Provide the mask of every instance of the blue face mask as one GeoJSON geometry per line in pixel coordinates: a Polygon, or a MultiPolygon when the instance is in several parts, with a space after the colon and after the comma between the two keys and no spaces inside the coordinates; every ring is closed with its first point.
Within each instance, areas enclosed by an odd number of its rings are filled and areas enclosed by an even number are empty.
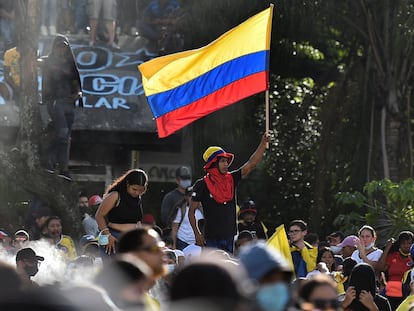
{"type": "Polygon", "coordinates": [[[191,186],[191,179],[183,179],[185,180],[180,180],[179,183],[180,186],[185,189],[191,186]]]}
{"type": "Polygon", "coordinates": [[[287,284],[282,282],[278,282],[260,287],[256,295],[257,300],[261,308],[265,311],[280,311],[284,310],[288,302],[289,298],[289,289],[287,284]]]}

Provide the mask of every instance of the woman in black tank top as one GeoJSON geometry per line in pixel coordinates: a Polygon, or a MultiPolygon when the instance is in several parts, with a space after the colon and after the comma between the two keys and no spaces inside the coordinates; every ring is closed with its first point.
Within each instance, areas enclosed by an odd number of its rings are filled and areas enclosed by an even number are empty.
{"type": "Polygon", "coordinates": [[[147,191],[148,179],[147,174],[142,170],[138,169],[134,169],[128,171],[112,183],[105,192],[104,198],[97,211],[95,217],[101,234],[109,235],[109,242],[105,247],[106,254],[111,254],[115,252],[115,243],[120,233],[126,231],[136,228],[141,225],[141,220],[143,214],[141,200],[141,196],[147,191]]]}

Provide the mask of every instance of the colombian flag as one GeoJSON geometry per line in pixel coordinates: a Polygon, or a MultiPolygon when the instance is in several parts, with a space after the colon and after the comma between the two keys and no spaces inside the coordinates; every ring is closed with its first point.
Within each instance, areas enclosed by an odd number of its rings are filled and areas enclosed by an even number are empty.
{"type": "Polygon", "coordinates": [[[273,6],[272,4],[269,8],[252,17],[243,23],[232,29],[208,45],[198,49],[186,51],[153,59],[138,66],[138,68],[142,75],[142,83],[151,109],[156,121],[159,138],[168,136],[196,120],[213,112],[230,105],[244,98],[268,89],[268,80],[270,40],[273,6]]]}

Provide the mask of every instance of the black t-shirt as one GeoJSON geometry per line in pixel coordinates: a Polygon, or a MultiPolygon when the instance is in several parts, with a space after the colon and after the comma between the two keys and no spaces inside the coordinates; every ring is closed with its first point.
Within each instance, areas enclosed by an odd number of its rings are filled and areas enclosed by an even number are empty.
{"type": "Polygon", "coordinates": [[[108,218],[109,222],[121,224],[136,223],[142,219],[143,214],[141,201],[140,197],[134,198],[124,191],[119,192],[119,200],[117,200],[116,205],[110,210],[108,214],[108,218]]]}
{"type": "Polygon", "coordinates": [[[232,200],[223,204],[217,203],[211,196],[204,179],[197,180],[193,188],[193,192],[192,201],[201,202],[203,208],[204,220],[204,234],[206,240],[213,239],[227,239],[232,238],[237,234],[236,213],[236,187],[241,179],[241,169],[231,172],[234,182],[234,195],[232,200]]]}
{"type": "Polygon", "coordinates": [[[258,239],[267,239],[266,235],[263,228],[262,224],[257,222],[254,222],[250,224],[246,225],[240,222],[239,224],[238,222],[238,229],[239,233],[242,231],[246,230],[252,232],[254,232],[258,239]]]}

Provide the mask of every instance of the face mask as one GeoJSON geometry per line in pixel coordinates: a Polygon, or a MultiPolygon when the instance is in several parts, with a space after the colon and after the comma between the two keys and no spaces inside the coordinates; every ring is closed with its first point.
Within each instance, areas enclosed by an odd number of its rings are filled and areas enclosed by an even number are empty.
{"type": "Polygon", "coordinates": [[[265,311],[280,311],[284,310],[289,299],[289,290],[287,284],[282,282],[278,282],[273,284],[267,285],[260,287],[256,295],[257,300],[261,308],[265,311]]]}
{"type": "Polygon", "coordinates": [[[185,179],[187,180],[180,180],[179,183],[180,186],[185,189],[191,186],[191,180],[189,179],[185,179]]]}
{"type": "Polygon", "coordinates": [[[330,248],[334,254],[339,254],[341,252],[342,248],[343,247],[334,246],[330,246],[330,248]]]}
{"type": "Polygon", "coordinates": [[[168,274],[172,273],[175,269],[176,265],[175,267],[175,264],[168,264],[166,265],[168,272],[168,274]]]}
{"type": "Polygon", "coordinates": [[[29,277],[34,276],[37,274],[38,270],[37,262],[36,264],[32,266],[26,265],[25,265],[24,269],[26,273],[29,277]]]}
{"type": "Polygon", "coordinates": [[[368,250],[372,248],[373,246],[374,248],[375,243],[373,242],[364,248],[366,249],[364,250],[368,250]]]}
{"type": "Polygon", "coordinates": [[[103,234],[101,231],[98,236],[98,244],[104,246],[109,244],[109,235],[103,234]]]}

